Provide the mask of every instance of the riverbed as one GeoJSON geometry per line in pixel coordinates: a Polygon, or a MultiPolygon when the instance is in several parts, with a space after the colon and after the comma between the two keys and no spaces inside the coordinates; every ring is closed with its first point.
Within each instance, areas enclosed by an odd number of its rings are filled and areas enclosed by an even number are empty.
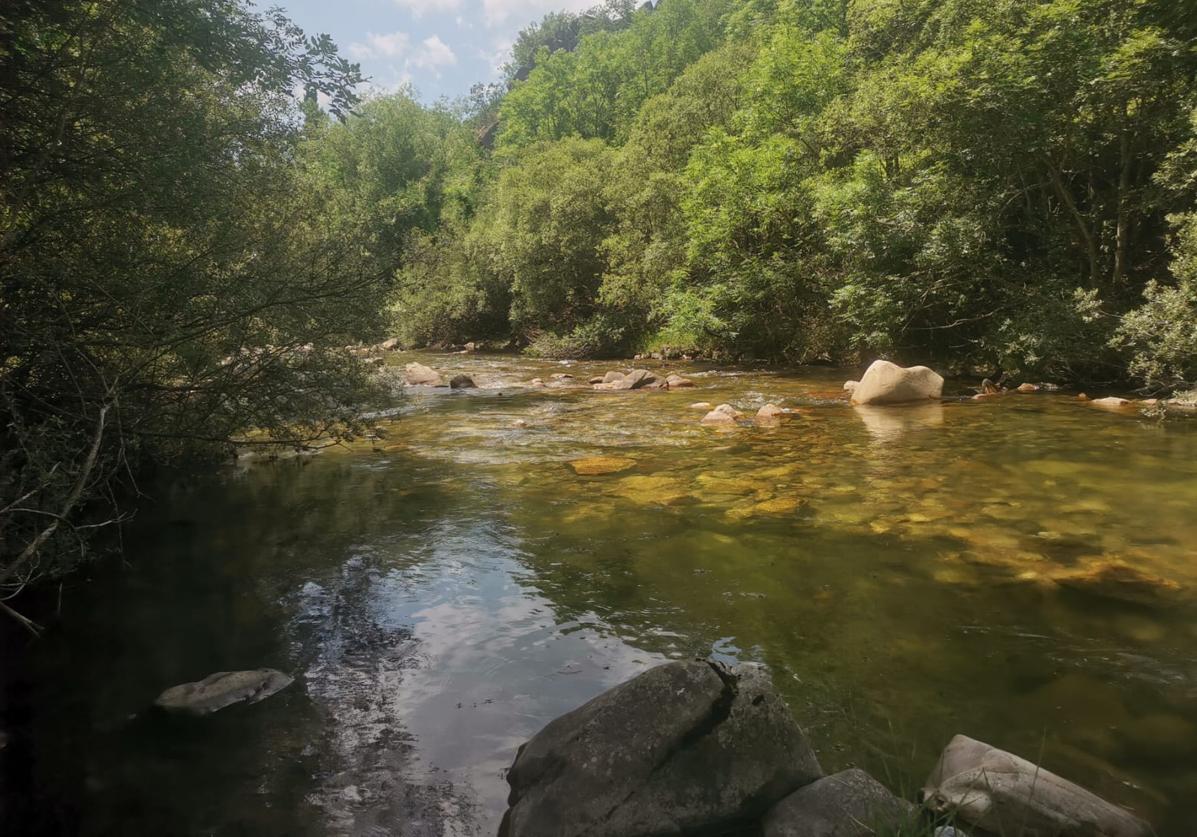
{"type": "Polygon", "coordinates": [[[1137,407],[1108,411],[1063,392],[868,410],[854,409],[840,395],[845,371],[649,364],[688,376],[697,386],[675,391],[596,392],[584,383],[616,363],[561,364],[509,356],[393,354],[389,365],[417,359],[447,374],[469,373],[480,386],[471,390],[411,388],[396,398],[374,437],[312,455],[277,459],[246,455],[214,476],[158,488],[124,535],[124,556],[65,582],[53,628],[34,645],[11,636],[3,688],[5,834],[492,835],[505,806],[504,771],[519,744],[554,717],[661,660],[697,657],[766,663],[828,771],[857,764],[912,799],[945,742],[960,732],[1025,756],[1147,817],[1164,837],[1189,837],[1197,805],[1197,421],[1159,418],[1137,407]],[[264,666],[294,674],[295,685],[262,703],[195,720],[160,718],[146,709],[161,689],[218,671],[264,666]],[[770,402],[794,411],[775,426],[703,427],[699,402],[732,403],[749,414],[770,402]],[[568,462],[595,455],[633,460],[619,473],[580,477],[568,462]]]}

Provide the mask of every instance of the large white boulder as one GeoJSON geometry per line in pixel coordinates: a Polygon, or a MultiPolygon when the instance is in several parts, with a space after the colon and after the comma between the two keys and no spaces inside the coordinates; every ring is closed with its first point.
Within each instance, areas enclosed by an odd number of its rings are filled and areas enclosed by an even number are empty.
{"type": "Polygon", "coordinates": [[[917,402],[941,398],[944,380],[939,374],[924,366],[918,366],[906,368],[884,360],[878,360],[871,364],[857,386],[851,390],[851,401],[855,404],[896,404],[917,402]]]}

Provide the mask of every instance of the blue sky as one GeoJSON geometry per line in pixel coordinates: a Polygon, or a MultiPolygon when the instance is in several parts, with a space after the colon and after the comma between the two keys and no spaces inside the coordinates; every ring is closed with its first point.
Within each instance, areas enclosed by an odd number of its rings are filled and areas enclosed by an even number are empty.
{"type": "Polygon", "coordinates": [[[580,10],[596,4],[597,0],[258,0],[260,9],[276,4],[285,9],[289,17],[309,34],[328,33],[338,45],[342,54],[359,63],[376,88],[391,89],[411,82],[422,100],[430,102],[442,96],[455,97],[466,93],[473,82],[497,80],[499,67],[506,61],[513,39],[523,27],[550,11],[563,9],[580,10]]]}

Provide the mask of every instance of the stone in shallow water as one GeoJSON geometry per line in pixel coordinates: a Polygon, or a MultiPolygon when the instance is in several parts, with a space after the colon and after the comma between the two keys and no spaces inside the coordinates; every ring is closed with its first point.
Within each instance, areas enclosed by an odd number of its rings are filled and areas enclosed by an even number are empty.
{"type": "Polygon", "coordinates": [[[165,690],[155,701],[155,706],[169,711],[201,715],[209,714],[237,703],[253,704],[271,696],[285,688],[293,682],[293,678],[274,669],[259,669],[255,670],[214,673],[200,681],[178,685],[165,690]]]}
{"type": "Polygon", "coordinates": [[[1181,589],[1179,584],[1169,579],[1160,577],[1118,561],[1102,560],[1077,569],[1072,569],[1054,574],[1051,578],[1059,585],[1094,595],[1136,604],[1151,605],[1167,604],[1174,601],[1181,589]]]}
{"type": "Polygon", "coordinates": [[[904,368],[884,360],[876,360],[867,370],[858,385],[851,390],[851,399],[854,404],[897,404],[938,399],[942,396],[943,378],[932,370],[923,366],[904,368]]]}
{"type": "Polygon", "coordinates": [[[670,389],[691,388],[695,386],[694,382],[679,375],[675,374],[671,374],[666,379],[666,383],[670,389]]]}
{"type": "Polygon", "coordinates": [[[923,790],[924,805],[932,811],[998,834],[1041,834],[1056,837],[1147,837],[1153,831],[1146,822],[1084,789],[1024,759],[963,735],[957,735],[947,745],[923,790]]]}
{"type": "Polygon", "coordinates": [[[617,473],[628,470],[637,464],[635,460],[629,458],[619,457],[598,456],[579,459],[568,463],[576,474],[582,476],[596,476],[617,473]]]}
{"type": "Polygon", "coordinates": [[[792,497],[778,497],[746,506],[736,507],[728,510],[724,515],[732,520],[742,520],[754,517],[769,516],[782,516],[796,513],[807,504],[804,499],[792,497]]]}
{"type": "Polygon", "coordinates": [[[766,425],[777,424],[786,412],[776,405],[770,403],[763,406],[759,409],[754,418],[755,423],[766,425]]]}
{"type": "Polygon", "coordinates": [[[508,837],[641,837],[685,833],[722,833],[722,829],[760,816],[775,802],[821,776],[821,769],[803,734],[762,671],[747,667],[730,670],[701,660],[661,665],[605,693],[552,722],[521,747],[507,777],[511,787],[510,806],[499,833],[508,837]]]}
{"type": "Polygon", "coordinates": [[[741,417],[742,413],[728,404],[720,404],[705,415],[701,421],[703,424],[717,426],[721,425],[726,426],[735,425],[737,419],[741,417]]]}
{"type": "Polygon", "coordinates": [[[903,827],[913,825],[917,812],[914,805],[895,796],[863,770],[849,769],[823,778],[792,793],[771,809],[764,819],[763,837],[872,837],[879,834],[898,834],[903,827]]]}
{"type": "Polygon", "coordinates": [[[641,505],[675,505],[690,499],[689,493],[676,478],[664,475],[653,475],[649,476],[630,476],[621,478],[611,485],[610,494],[632,501],[641,505]]]}
{"type": "Polygon", "coordinates": [[[441,387],[446,385],[439,373],[427,366],[416,362],[406,364],[404,375],[406,384],[413,386],[426,386],[441,387]]]}

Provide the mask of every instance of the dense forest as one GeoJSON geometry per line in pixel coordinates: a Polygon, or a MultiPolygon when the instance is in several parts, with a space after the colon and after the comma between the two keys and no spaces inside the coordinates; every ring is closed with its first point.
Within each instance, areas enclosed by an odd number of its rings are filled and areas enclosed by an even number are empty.
{"type": "Polygon", "coordinates": [[[350,347],[393,335],[412,348],[482,340],[549,357],[624,356],[640,352],[795,362],[853,363],[883,356],[961,371],[1014,372],[1047,380],[1132,383],[1154,393],[1197,385],[1197,8],[1173,0],[661,0],[655,5],[612,0],[584,14],[552,13],[520,34],[502,79],[460,101],[423,105],[411,90],[360,98],[362,76],[326,36],[306,36],[279,13],[257,11],[243,0],[13,0],[0,11],[0,599],[72,565],[94,529],[116,520],[146,468],[219,453],[232,442],[301,445],[351,432],[371,379],[350,347]]]}

